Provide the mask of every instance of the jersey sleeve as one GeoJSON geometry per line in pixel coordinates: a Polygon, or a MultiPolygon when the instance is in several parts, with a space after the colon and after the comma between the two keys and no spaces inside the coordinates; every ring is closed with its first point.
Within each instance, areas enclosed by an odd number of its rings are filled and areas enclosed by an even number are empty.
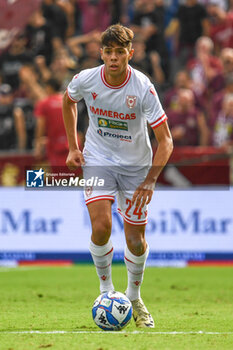
{"type": "Polygon", "coordinates": [[[80,101],[83,97],[81,89],[81,79],[80,75],[82,74],[76,74],[73,78],[69,84],[67,88],[67,92],[68,96],[69,97],[71,101],[76,102],[80,101]]]}
{"type": "Polygon", "coordinates": [[[167,120],[167,117],[163,109],[158,96],[152,84],[147,90],[143,100],[143,106],[142,106],[144,114],[145,114],[148,122],[152,128],[156,128],[157,127],[167,120]]]}

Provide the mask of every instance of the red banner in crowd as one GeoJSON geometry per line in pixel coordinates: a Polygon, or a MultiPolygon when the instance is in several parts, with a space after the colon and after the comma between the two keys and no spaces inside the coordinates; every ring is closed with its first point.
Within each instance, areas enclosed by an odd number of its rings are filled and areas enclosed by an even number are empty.
{"type": "Polygon", "coordinates": [[[231,183],[231,155],[226,153],[223,149],[212,147],[175,147],[175,148],[169,161],[168,165],[161,174],[159,178],[160,183],[176,187],[187,188],[193,186],[216,186],[229,186],[231,183]]]}
{"type": "Polygon", "coordinates": [[[41,0],[0,0],[0,53],[9,46],[14,37],[25,27],[31,14],[40,6],[41,0]]]}

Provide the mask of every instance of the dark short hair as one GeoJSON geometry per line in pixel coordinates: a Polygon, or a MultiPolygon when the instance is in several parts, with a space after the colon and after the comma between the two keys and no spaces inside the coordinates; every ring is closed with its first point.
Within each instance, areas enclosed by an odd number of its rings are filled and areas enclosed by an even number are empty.
{"type": "Polygon", "coordinates": [[[46,81],[46,86],[49,86],[56,92],[60,91],[61,87],[61,83],[56,79],[55,78],[51,78],[46,81]]]}
{"type": "Polygon", "coordinates": [[[134,35],[133,31],[130,29],[118,23],[119,24],[112,25],[105,30],[102,34],[101,36],[101,40],[102,46],[112,46],[114,42],[115,43],[119,45],[119,46],[131,48],[132,42],[134,35]]]}

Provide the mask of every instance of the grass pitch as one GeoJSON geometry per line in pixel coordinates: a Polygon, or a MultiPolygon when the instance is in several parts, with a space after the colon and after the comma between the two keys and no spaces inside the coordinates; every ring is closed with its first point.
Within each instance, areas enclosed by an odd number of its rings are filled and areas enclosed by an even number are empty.
{"type": "MultiPolygon", "coordinates": [[[[94,324],[91,314],[91,309],[93,302],[99,293],[97,277],[93,265],[79,265],[68,268],[18,268],[14,269],[0,268],[0,350],[31,350],[44,348],[54,350],[126,350],[135,349],[142,350],[167,349],[182,350],[205,349],[218,350],[233,349],[233,268],[203,268],[192,267],[181,269],[169,268],[147,268],[142,289],[142,296],[156,323],[156,329],[136,329],[133,320],[124,331],[110,333],[102,331],[94,324]]],[[[124,292],[126,285],[126,270],[124,265],[114,265],[113,270],[113,277],[115,289],[124,292]]]]}

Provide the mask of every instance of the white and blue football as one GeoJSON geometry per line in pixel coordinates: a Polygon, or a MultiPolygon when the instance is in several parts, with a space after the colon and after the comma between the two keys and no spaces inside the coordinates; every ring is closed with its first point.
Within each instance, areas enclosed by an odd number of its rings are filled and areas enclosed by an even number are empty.
{"type": "Polygon", "coordinates": [[[99,296],[95,301],[92,309],[92,313],[93,319],[97,326],[106,331],[118,331],[128,325],[131,319],[132,315],[132,305],[129,299],[122,293],[113,291],[115,292],[107,292],[99,296]]]}

